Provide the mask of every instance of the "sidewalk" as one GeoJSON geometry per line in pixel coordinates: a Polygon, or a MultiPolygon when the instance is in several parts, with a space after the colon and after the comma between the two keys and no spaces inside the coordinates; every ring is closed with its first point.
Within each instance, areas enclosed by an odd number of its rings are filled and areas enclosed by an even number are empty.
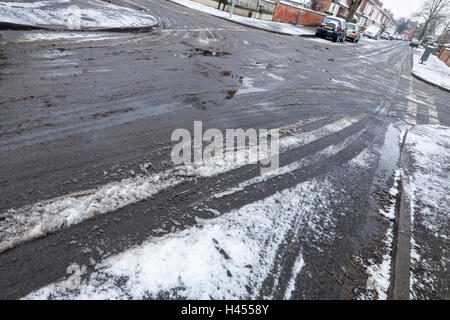
{"type": "Polygon", "coordinates": [[[424,64],[420,64],[420,58],[425,50],[421,48],[416,49],[413,55],[414,63],[412,71],[413,75],[422,80],[437,86],[446,90],[450,90],[450,68],[443,62],[435,56],[431,55],[428,60],[424,64]]]}
{"type": "Polygon", "coordinates": [[[189,8],[207,13],[215,16],[221,18],[246,26],[279,34],[287,35],[302,36],[311,36],[315,34],[315,28],[310,28],[301,26],[297,26],[284,23],[275,22],[256,19],[250,18],[234,15],[230,18],[228,12],[221,11],[213,8],[193,1],[187,0],[168,0],[170,1],[184,6],[189,8]]]}
{"type": "MultiPolygon", "coordinates": [[[[270,14],[264,13],[260,19],[259,16],[259,11],[235,7],[234,13],[238,15],[243,17],[247,17],[250,11],[252,11],[252,18],[256,18],[260,20],[272,21],[273,15],[274,14],[270,14]]],[[[216,9],[218,6],[218,2],[215,0],[193,0],[193,1],[216,9]]],[[[230,0],[229,0],[225,11],[229,13],[230,11],[232,1],[230,0]]],[[[221,7],[222,9],[222,4],[221,7]]]]}

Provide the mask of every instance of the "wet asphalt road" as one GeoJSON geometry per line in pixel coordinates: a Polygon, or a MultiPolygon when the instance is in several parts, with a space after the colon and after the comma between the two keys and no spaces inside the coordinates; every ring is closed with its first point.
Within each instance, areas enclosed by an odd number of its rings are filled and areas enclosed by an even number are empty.
{"type": "MultiPolygon", "coordinates": [[[[278,35],[233,24],[168,2],[140,0],[134,3],[147,8],[160,20],[160,26],[150,33],[76,33],[33,31],[0,31],[0,212],[74,192],[89,189],[132,176],[143,162],[152,162],[154,173],[170,168],[171,134],[175,128],[192,129],[194,120],[203,120],[203,128],[277,128],[305,120],[304,132],[312,131],[344,117],[357,118],[356,122],[344,130],[282,154],[280,160],[282,166],[339,143],[361,131],[356,140],[344,149],[325,159],[318,159],[306,167],[248,188],[245,193],[211,200],[211,195],[259,175],[257,166],[245,166],[219,176],[187,182],[162,192],[152,199],[141,201],[17,246],[0,254],[0,298],[15,299],[66,276],[66,268],[73,263],[89,265],[90,259],[98,260],[141,243],[150,236],[162,236],[154,231],[161,228],[166,233],[196,225],[195,217],[212,218],[207,213],[194,210],[193,204],[202,204],[226,212],[314,178],[326,176],[339,191],[329,209],[344,213],[337,218],[333,237],[319,238],[302,225],[302,236],[288,241],[291,245],[279,248],[277,267],[281,276],[277,281],[268,276],[258,297],[283,298],[288,280],[283,270],[291,268],[298,246],[302,247],[306,268],[297,282],[292,298],[301,299],[354,298],[365,289],[366,273],[355,261],[354,257],[368,258],[381,253],[385,222],[377,213],[377,203],[385,201],[395,164],[380,171],[378,161],[366,168],[353,168],[346,164],[365,149],[376,150],[382,146],[387,128],[392,124],[403,124],[407,119],[408,96],[412,88],[417,96],[433,96],[440,123],[449,126],[448,93],[412,78],[410,71],[412,53],[405,43],[388,41],[336,44],[326,41],[278,35]],[[243,89],[254,89],[245,94],[235,94],[243,89]],[[81,248],[96,248],[88,254],[81,248]]],[[[424,125],[430,121],[427,106],[419,104],[415,123],[424,125]]]]}

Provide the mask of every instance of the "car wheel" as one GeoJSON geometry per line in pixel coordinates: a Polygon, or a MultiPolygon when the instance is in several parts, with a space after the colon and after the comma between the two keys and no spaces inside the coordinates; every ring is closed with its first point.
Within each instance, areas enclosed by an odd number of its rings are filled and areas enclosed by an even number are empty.
{"type": "Polygon", "coordinates": [[[333,38],[333,42],[337,42],[338,41],[338,37],[337,36],[333,38]]]}

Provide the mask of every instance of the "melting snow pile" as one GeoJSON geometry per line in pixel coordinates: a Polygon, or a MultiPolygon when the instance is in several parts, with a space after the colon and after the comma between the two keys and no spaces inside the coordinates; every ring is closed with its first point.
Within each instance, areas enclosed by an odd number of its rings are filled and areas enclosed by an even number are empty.
{"type": "Polygon", "coordinates": [[[100,1],[60,0],[55,1],[21,2],[0,2],[0,22],[31,26],[71,28],[78,29],[78,20],[80,29],[93,28],[118,28],[141,27],[148,27],[155,26],[157,22],[156,18],[144,12],[100,1]]]}
{"type": "MultiPolygon", "coordinates": [[[[148,198],[160,192],[199,177],[212,177],[232,170],[244,165],[252,152],[256,158],[257,148],[243,148],[237,152],[239,161],[227,162],[222,158],[196,165],[180,166],[158,173],[150,174],[147,170],[149,163],[141,164],[141,170],[146,174],[140,174],[132,177],[102,185],[95,189],[86,190],[39,202],[15,209],[10,209],[5,212],[0,212],[0,252],[13,247],[25,241],[46,235],[62,228],[70,226],[98,215],[107,213],[148,198]]],[[[310,132],[295,132],[305,123],[301,121],[279,129],[283,136],[280,140],[280,148],[282,152],[307,144],[346,128],[358,121],[361,117],[354,118],[343,118],[310,132]]],[[[232,194],[247,186],[263,181],[267,178],[293,171],[319,160],[335,154],[347,147],[361,136],[362,132],[359,132],[336,145],[330,146],[315,154],[302,159],[272,172],[244,182],[236,187],[226,191],[225,194],[232,194]]],[[[224,194],[220,194],[215,197],[220,198],[224,194]]]]}

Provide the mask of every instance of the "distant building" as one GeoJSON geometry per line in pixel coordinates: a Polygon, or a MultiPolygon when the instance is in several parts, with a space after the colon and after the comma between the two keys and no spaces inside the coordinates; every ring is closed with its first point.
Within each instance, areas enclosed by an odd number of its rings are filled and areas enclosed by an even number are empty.
{"type": "MultiPolygon", "coordinates": [[[[388,9],[384,9],[382,1],[378,0],[363,0],[354,17],[361,26],[364,27],[375,26],[380,27],[384,26],[387,29],[393,29],[395,26],[395,22],[392,13],[388,9]]],[[[329,0],[329,5],[328,10],[325,10],[325,13],[339,17],[346,18],[349,12],[350,0],[329,0]]]]}

